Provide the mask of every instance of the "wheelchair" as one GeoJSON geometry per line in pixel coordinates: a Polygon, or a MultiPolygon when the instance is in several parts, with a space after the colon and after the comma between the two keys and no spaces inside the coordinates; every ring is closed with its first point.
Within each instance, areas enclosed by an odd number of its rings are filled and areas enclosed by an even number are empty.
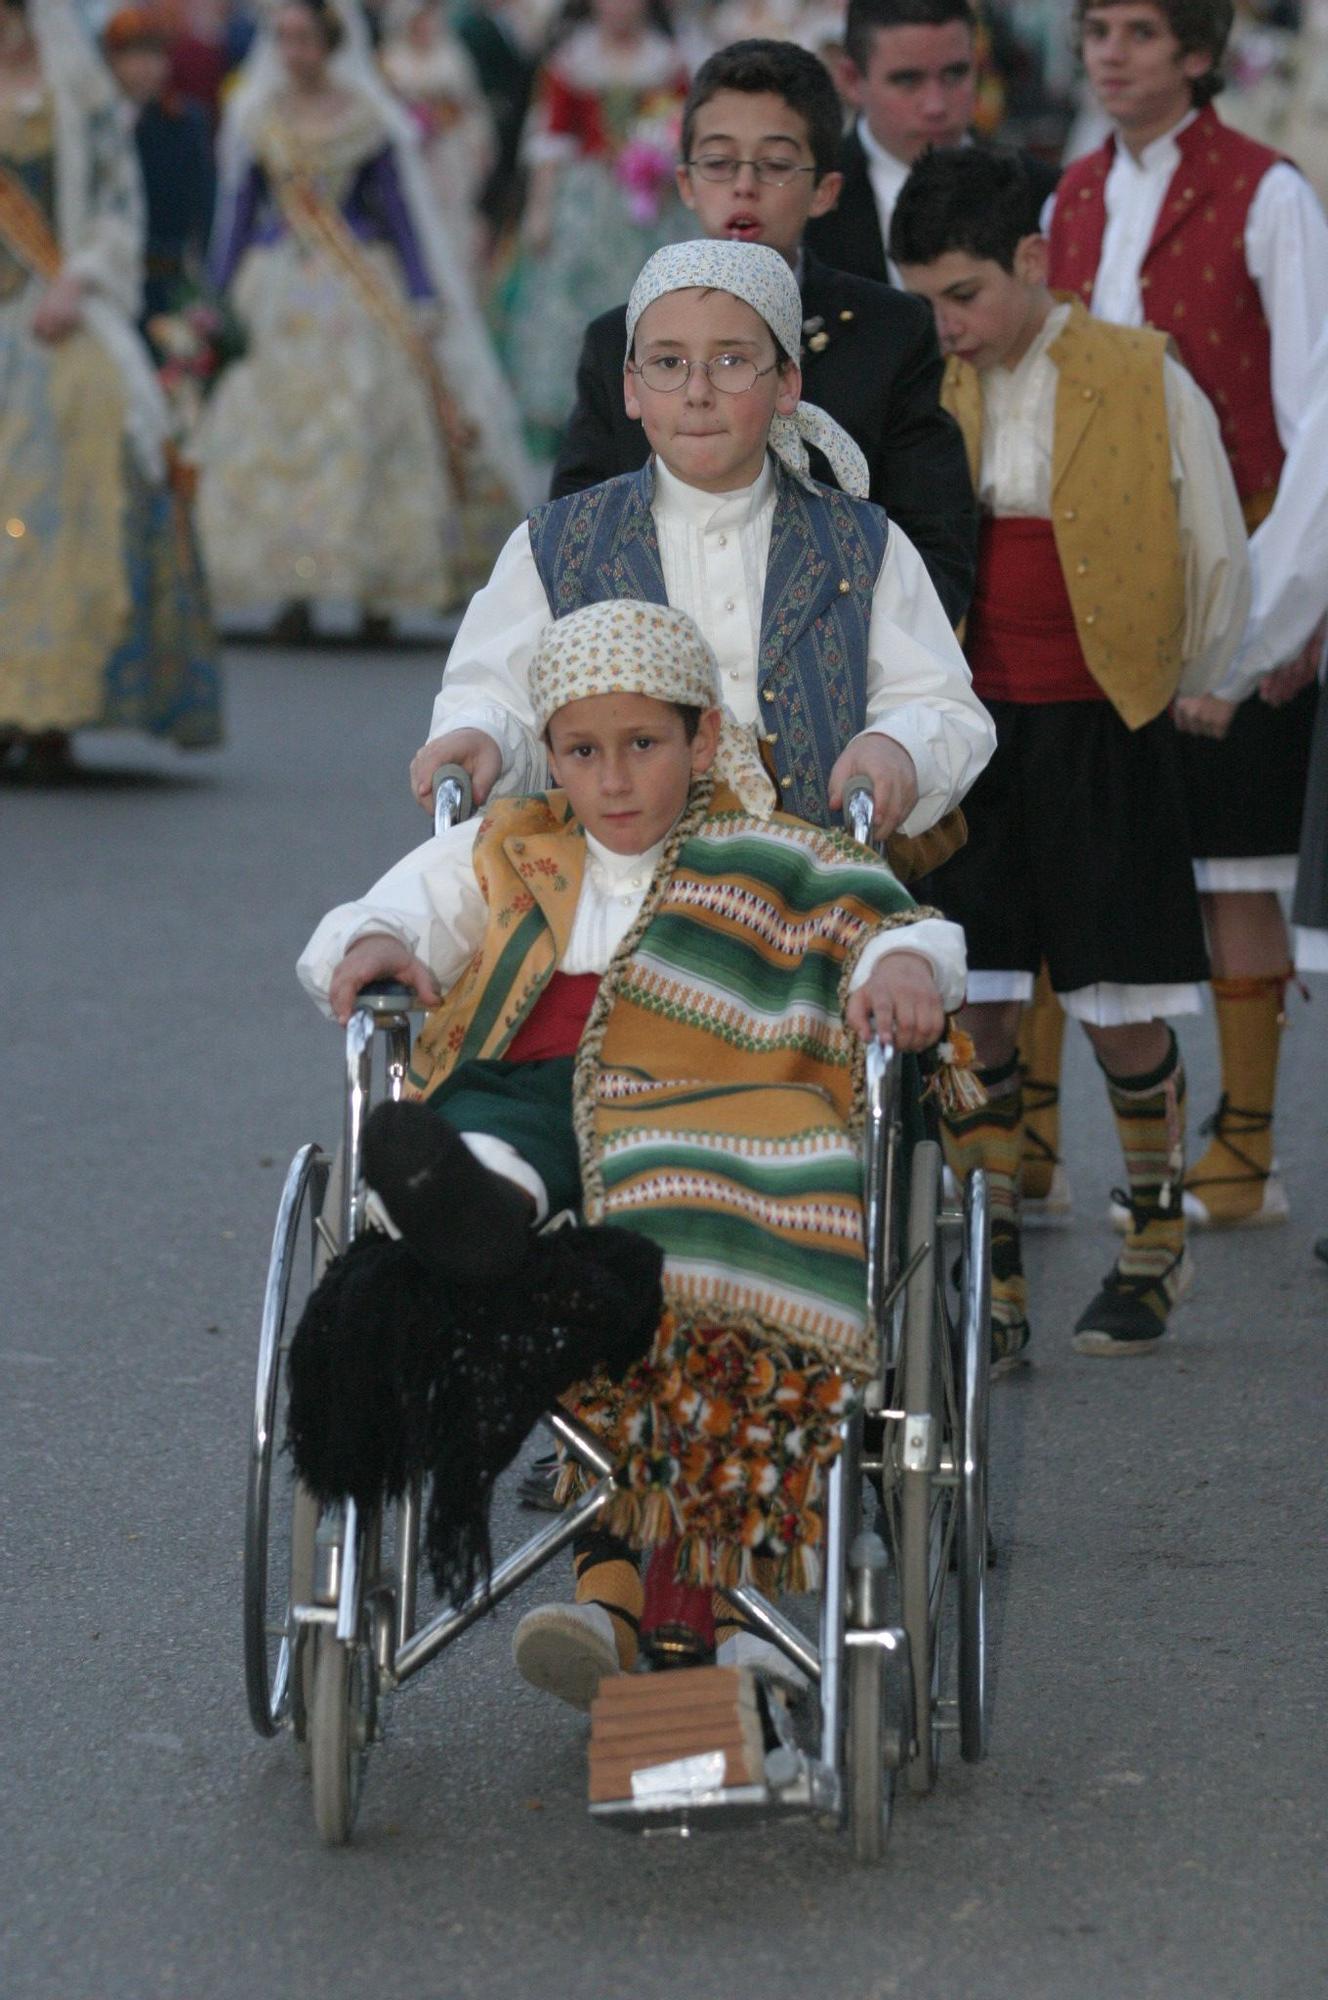
{"type": "MultiPolygon", "coordinates": [[[[716,1784],[713,1770],[653,1772],[630,1799],[591,1805],[591,1815],[628,1830],[680,1832],[804,1813],[847,1833],[856,1861],[875,1862],[887,1846],[897,1782],[914,1795],[931,1791],[947,1738],[967,1762],[981,1761],[988,1746],[987,1491],[990,1252],[987,1187],[975,1172],[959,1205],[944,1202],[940,1146],[919,1140],[905,1173],[903,1157],[904,1064],[892,1049],[873,1044],[867,1051],[867,1097],[862,1139],[868,1320],[877,1335],[878,1369],[841,1429],[841,1448],[827,1480],[822,1582],[816,1640],[752,1586],[725,1592],[752,1631],[771,1642],[807,1676],[809,1696],[790,1710],[772,1701],[762,1783],[716,1784]]],[[[463,1601],[421,1618],[418,1591],[422,1498],[418,1480],[395,1505],[362,1513],[351,1499],[322,1510],[281,1465],[286,1354],[307,1293],[330,1259],[366,1227],[360,1146],[377,1066],[387,1093],[400,1097],[409,1058],[414,995],[392,982],[364,990],[346,1029],[344,1129],[336,1158],[309,1142],[292,1159],[281,1193],[264,1291],[248,1470],[244,1566],[244,1646],[249,1715],[260,1736],[291,1734],[310,1777],[315,1828],[330,1846],[349,1841],[384,1702],[600,1518],[614,1494],[615,1463],[598,1440],[564,1409],[550,1408],[542,1421],[559,1445],[595,1479],[588,1491],[505,1559],[463,1601]]],[[[471,809],[467,775],[453,768],[435,781],[439,831],[471,809]]],[[[845,807],[855,837],[870,838],[871,794],[866,788],[845,807]]]]}

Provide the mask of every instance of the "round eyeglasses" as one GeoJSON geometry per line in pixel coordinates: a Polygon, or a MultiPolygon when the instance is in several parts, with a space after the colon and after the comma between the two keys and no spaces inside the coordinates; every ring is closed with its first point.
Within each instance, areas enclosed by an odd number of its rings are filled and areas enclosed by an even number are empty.
{"type": "Polygon", "coordinates": [[[689,361],[678,355],[657,356],[641,364],[628,362],[628,371],[639,376],[646,386],[658,393],[667,394],[682,390],[689,381],[694,370],[703,373],[715,391],[728,395],[738,395],[750,390],[760,378],[778,368],[778,362],[759,370],[754,361],[738,353],[722,353],[706,361],[689,361]]]}
{"type": "Polygon", "coordinates": [[[728,155],[710,154],[686,161],[687,168],[708,182],[725,183],[734,181],[741,166],[750,166],[759,184],[777,187],[785,186],[800,174],[816,174],[817,167],[800,164],[788,157],[776,158],[744,159],[728,155]]]}

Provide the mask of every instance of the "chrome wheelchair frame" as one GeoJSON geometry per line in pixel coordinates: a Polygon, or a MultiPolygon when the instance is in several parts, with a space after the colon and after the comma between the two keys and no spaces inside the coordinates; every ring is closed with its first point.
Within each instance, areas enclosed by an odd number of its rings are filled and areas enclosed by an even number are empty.
{"type": "MultiPolygon", "coordinates": [[[[802,1669],[816,1698],[810,1718],[767,1703],[776,1737],[759,1784],[725,1787],[704,1767],[590,1812],[627,1830],[676,1830],[806,1812],[847,1829],[857,1860],[877,1860],[888,1838],[897,1773],[915,1793],[934,1784],[942,1737],[954,1731],[964,1760],[979,1761],[987,1749],[987,1418],[990,1254],[986,1186],[980,1173],[970,1178],[961,1207],[943,1207],[940,1149],[930,1140],[915,1146],[907,1196],[900,1183],[902,1064],[891,1047],[869,1046],[863,1139],[867,1317],[877,1334],[879,1365],[857,1411],[842,1426],[841,1449],[828,1477],[818,1641],[747,1585],[726,1592],[747,1623],[802,1669]],[[945,1272],[957,1246],[959,1282],[954,1302],[945,1272]]],[[[291,1160],[279,1204],[264,1294],[248,1468],[244,1592],[246,1685],[252,1725],[266,1738],[290,1729],[310,1768],[316,1829],[329,1845],[350,1839],[369,1750],[379,1734],[379,1700],[412,1677],[591,1525],[613,1498],[615,1462],[588,1430],[558,1407],[542,1419],[556,1441],[596,1478],[593,1488],[503,1561],[465,1600],[419,1622],[418,1571],[422,1495],[418,1481],[396,1503],[391,1535],[382,1505],[365,1517],[351,1500],[324,1511],[292,1480],[277,1488],[287,1515],[273,1534],[274,1473],[284,1364],[307,1280],[366,1226],[360,1149],[380,1036],[387,1092],[400,1096],[409,1056],[412,995],[388,984],[364,992],[346,1030],[344,1132],[337,1162],[309,1143],[291,1160]]],[[[439,829],[470,810],[464,772],[440,773],[439,829]]],[[[870,793],[849,804],[859,839],[870,835],[870,793]]]]}

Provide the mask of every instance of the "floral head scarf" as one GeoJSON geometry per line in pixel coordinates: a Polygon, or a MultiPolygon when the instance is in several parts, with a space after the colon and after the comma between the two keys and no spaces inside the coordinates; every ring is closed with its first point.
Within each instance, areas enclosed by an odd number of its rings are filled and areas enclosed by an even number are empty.
{"type": "MultiPolygon", "coordinates": [[[[802,302],[798,284],[786,259],[767,245],[704,239],[664,246],[647,261],[630,293],[627,310],[627,360],[631,359],[636,326],[644,310],[662,296],[683,289],[712,289],[728,292],[750,305],[764,320],[784,354],[795,363],[801,359],[802,302]]],[[[808,442],[823,452],[842,490],[863,499],[869,492],[869,470],[861,450],[843,428],[818,406],[801,401],[792,416],[775,415],[768,440],[775,454],[802,483],[809,483],[808,442]]]]}
{"type": "Polygon", "coordinates": [[[529,668],[529,689],[537,728],[542,734],[552,716],[568,703],[597,694],[632,693],[700,708],[722,710],[716,773],[752,813],[766,818],[776,802],[773,787],[756,750],[751,732],[743,729],[723,706],[716,657],[694,621],[682,610],[629,599],[609,599],[590,605],[550,624],[541,639],[529,668]]]}

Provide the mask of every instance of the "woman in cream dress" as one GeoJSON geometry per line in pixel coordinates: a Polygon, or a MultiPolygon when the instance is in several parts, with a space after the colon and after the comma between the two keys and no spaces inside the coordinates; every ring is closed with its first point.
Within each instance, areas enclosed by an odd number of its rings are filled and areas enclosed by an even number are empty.
{"type": "Polygon", "coordinates": [[[134,327],[141,293],[144,219],[137,165],[112,81],[67,0],[9,2],[0,8],[0,756],[29,776],[54,777],[70,764],[69,733],[83,727],[131,726],[197,748],[220,738],[219,689],[214,642],[183,501],[167,484],[167,415],[147,354],[134,327]]]}
{"type": "Polygon", "coordinates": [[[222,191],[213,251],[214,279],[228,294],[249,341],[247,355],[227,372],[206,410],[195,450],[201,470],[199,520],[215,592],[227,607],[284,602],[286,632],[303,630],[312,599],[348,600],[360,606],[372,628],[398,610],[444,608],[477,582],[530,498],[529,475],[505,391],[445,223],[430,200],[406,111],[392,100],[369,61],[362,19],[349,6],[282,0],[269,19],[229,104],[221,142],[222,191]]]}

